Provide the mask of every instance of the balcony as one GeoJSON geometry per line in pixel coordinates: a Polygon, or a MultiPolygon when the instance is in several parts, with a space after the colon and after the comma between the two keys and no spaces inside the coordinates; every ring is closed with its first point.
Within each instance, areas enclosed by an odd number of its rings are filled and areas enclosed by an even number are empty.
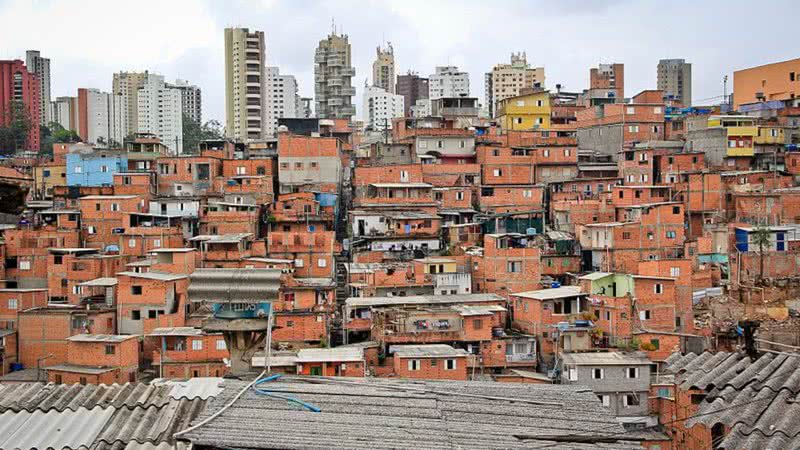
{"type": "Polygon", "coordinates": [[[344,66],[344,62],[341,59],[337,58],[329,58],[326,62],[329,67],[340,67],[344,66]]]}
{"type": "Polygon", "coordinates": [[[341,95],[346,96],[354,96],[356,95],[356,91],[355,87],[343,87],[340,91],[341,95]]]}
{"type": "Polygon", "coordinates": [[[340,98],[333,97],[333,98],[328,99],[327,104],[334,107],[337,106],[341,106],[344,104],[344,100],[340,98]]]}
{"type": "Polygon", "coordinates": [[[346,67],[342,69],[339,71],[340,76],[349,77],[354,77],[356,74],[355,68],[350,67],[346,67]]]}
{"type": "Polygon", "coordinates": [[[338,87],[343,85],[343,82],[341,78],[331,78],[327,79],[327,86],[332,87],[338,87]]]}
{"type": "Polygon", "coordinates": [[[326,55],[324,54],[319,53],[315,55],[314,59],[314,63],[318,64],[322,64],[326,63],[326,55]]]}

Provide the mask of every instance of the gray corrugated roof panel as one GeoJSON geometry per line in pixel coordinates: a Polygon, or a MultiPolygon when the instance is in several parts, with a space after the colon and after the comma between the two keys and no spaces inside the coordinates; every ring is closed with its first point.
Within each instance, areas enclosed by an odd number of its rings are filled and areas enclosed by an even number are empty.
{"type": "MultiPolygon", "coordinates": [[[[290,395],[321,408],[319,413],[301,410],[285,401],[261,396],[250,390],[214,420],[183,436],[194,444],[240,448],[290,448],[364,449],[415,448],[443,449],[464,448],[533,448],[547,444],[548,448],[601,448],[606,445],[571,443],[560,444],[547,441],[514,437],[548,434],[567,435],[584,432],[623,433],[622,427],[608,412],[590,390],[571,386],[478,382],[341,379],[286,377],[263,386],[273,392],[290,395]]],[[[244,386],[244,382],[225,380],[225,392],[195,421],[199,421],[214,413],[244,386]]],[[[637,444],[615,443],[612,448],[639,448],[637,444]]]]}
{"type": "Polygon", "coordinates": [[[109,287],[118,285],[118,281],[116,278],[106,277],[101,277],[103,278],[98,278],[84,282],[79,284],[79,286],[85,286],[90,287],[94,286],[103,287],[109,287]]]}
{"type": "Polygon", "coordinates": [[[0,415],[0,448],[7,449],[53,449],[90,447],[106,424],[116,411],[115,409],[95,408],[91,410],[81,408],[77,410],[56,411],[52,410],[47,412],[37,411],[31,412],[23,411],[17,412],[7,411],[0,415]]]}
{"type": "Polygon", "coordinates": [[[723,423],[730,431],[719,444],[720,448],[797,448],[800,443],[800,423],[796,419],[800,414],[800,404],[795,401],[800,391],[800,356],[796,355],[767,353],[754,361],[744,354],[723,352],[712,354],[707,352],[700,355],[671,356],[666,370],[674,374],[681,389],[704,389],[707,393],[705,400],[701,402],[694,417],[686,421],[686,426],[691,427],[699,423],[711,428],[716,423],[723,423]]]}
{"type": "MultiPolygon", "coordinates": [[[[172,434],[183,429],[204,410],[208,400],[221,391],[221,378],[202,378],[185,381],[159,380],[153,384],[97,385],[63,385],[36,383],[0,385],[0,449],[35,448],[112,450],[151,448],[160,450],[173,448],[176,444],[172,434]]],[[[177,448],[186,448],[181,443],[177,448]]]]}
{"type": "Polygon", "coordinates": [[[65,363],[46,367],[47,370],[68,372],[92,375],[98,375],[113,371],[117,368],[113,367],[107,366],[85,366],[65,363]]]}
{"type": "Polygon", "coordinates": [[[223,303],[234,302],[257,303],[273,300],[277,297],[277,293],[280,286],[280,277],[282,273],[280,269],[199,269],[191,274],[188,295],[191,302],[223,303]]]}

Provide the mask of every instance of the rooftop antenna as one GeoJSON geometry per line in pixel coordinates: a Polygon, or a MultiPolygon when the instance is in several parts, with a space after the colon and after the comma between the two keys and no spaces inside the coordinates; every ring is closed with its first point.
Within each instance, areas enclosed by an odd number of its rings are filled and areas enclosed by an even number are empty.
{"type": "Polygon", "coordinates": [[[331,26],[332,34],[335,35],[336,35],[335,19],[333,16],[331,19],[331,26]]]}

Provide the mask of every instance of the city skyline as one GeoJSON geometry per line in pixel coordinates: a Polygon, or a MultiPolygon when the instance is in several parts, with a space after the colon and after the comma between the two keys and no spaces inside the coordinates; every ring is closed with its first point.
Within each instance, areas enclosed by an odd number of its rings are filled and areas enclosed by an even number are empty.
{"type": "Polygon", "coordinates": [[[526,51],[530,65],[546,67],[547,88],[554,89],[556,82],[571,92],[588,88],[588,69],[600,63],[622,62],[626,67],[627,96],[656,86],[656,69],[659,59],[682,58],[694,64],[693,97],[696,103],[720,101],[723,75],[728,75],[730,93],[733,70],[791,58],[791,15],[777,16],[772,41],[779,44],[765,48],[750,40],[721,40],[712,45],[697,45],[707,30],[728,23],[740,23],[750,17],[750,4],[742,2],[676,3],[694,12],[688,17],[681,8],[657,9],[656,5],[621,1],[583,5],[578,2],[510,2],[498,7],[478,3],[464,4],[451,2],[360,3],[351,2],[314,4],[314,8],[279,1],[237,2],[224,7],[208,2],[172,2],[158,5],[159,14],[152,15],[146,3],[120,17],[113,2],[58,3],[35,6],[22,1],[11,0],[0,3],[0,19],[6,24],[0,32],[0,59],[25,58],[25,50],[36,49],[52,60],[52,97],[74,95],[78,87],[110,90],[112,73],[125,70],[149,70],[171,78],[189,79],[204,91],[204,120],[215,119],[224,124],[224,46],[223,31],[226,26],[241,26],[266,31],[266,65],[280,67],[281,72],[296,76],[301,96],[313,97],[313,62],[315,45],[330,32],[333,18],[337,31],[349,34],[356,73],[357,96],[352,103],[362,105],[362,79],[370,77],[375,46],[391,41],[395,49],[397,75],[413,70],[424,76],[434,73],[436,65],[456,65],[471,75],[472,95],[483,101],[483,77],[495,64],[507,61],[512,52],[526,51]],[[57,30],[65,17],[89,17],[88,24],[120,20],[105,39],[96,39],[97,27],[73,29],[61,36],[54,31],[34,34],[24,32],[27,23],[40,22],[45,30],[57,30]],[[488,32],[485,23],[503,23],[488,32]],[[360,14],[348,14],[355,7],[361,8],[360,14]],[[649,20],[630,22],[630,16],[649,20]],[[149,23],[148,27],[133,26],[144,21],[149,23]]]}

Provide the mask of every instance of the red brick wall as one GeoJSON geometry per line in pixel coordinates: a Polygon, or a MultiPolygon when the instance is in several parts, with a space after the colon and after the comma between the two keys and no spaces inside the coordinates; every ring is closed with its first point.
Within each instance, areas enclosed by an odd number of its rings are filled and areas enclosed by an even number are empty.
{"type": "Polygon", "coordinates": [[[401,378],[430,379],[467,380],[467,358],[463,356],[456,358],[456,366],[455,370],[446,370],[446,358],[402,358],[395,356],[393,359],[394,373],[401,378]],[[420,363],[419,370],[413,371],[409,370],[408,361],[412,359],[419,359],[420,363]]]}

